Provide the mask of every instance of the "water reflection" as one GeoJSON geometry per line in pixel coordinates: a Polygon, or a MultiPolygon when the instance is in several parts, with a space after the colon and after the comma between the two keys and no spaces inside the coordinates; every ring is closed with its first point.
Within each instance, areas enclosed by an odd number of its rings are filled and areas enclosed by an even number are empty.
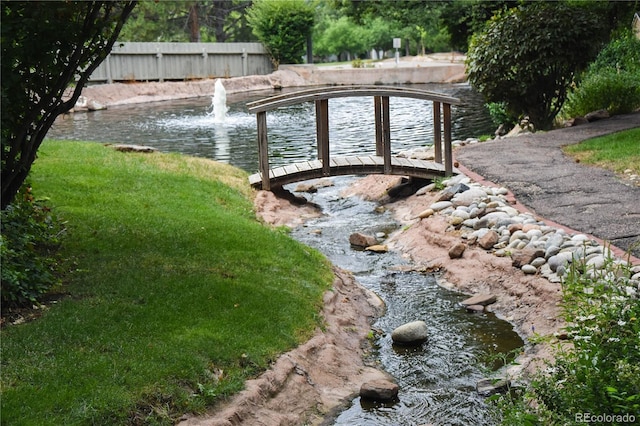
{"type": "MultiPolygon", "coordinates": [[[[175,152],[210,158],[231,164],[250,172],[257,171],[256,116],[248,113],[245,103],[274,94],[271,92],[257,92],[249,94],[228,95],[227,100],[229,110],[223,123],[216,123],[212,111],[212,99],[208,97],[183,100],[112,107],[107,110],[66,115],[58,119],[48,134],[49,138],[105,142],[147,144],[165,152],[175,152]]],[[[312,103],[304,103],[267,113],[267,123],[272,167],[316,158],[314,107],[312,103]]],[[[375,152],[373,101],[371,97],[333,99],[329,100],[331,152],[336,155],[371,154],[375,152]]],[[[394,153],[433,143],[432,102],[392,97],[390,103],[392,148],[394,153]]],[[[452,137],[462,139],[492,132],[492,127],[481,97],[465,85],[415,85],[414,87],[440,92],[461,98],[463,103],[452,108],[452,137]]]]}

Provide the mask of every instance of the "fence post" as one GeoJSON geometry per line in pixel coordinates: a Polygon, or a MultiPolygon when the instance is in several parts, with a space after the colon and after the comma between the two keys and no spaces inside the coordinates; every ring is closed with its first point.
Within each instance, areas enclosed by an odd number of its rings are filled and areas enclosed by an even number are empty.
{"type": "Polygon", "coordinates": [[[248,74],[248,55],[245,48],[243,48],[242,51],[242,74],[243,76],[247,76],[248,74]]]}
{"type": "Polygon", "coordinates": [[[158,78],[159,82],[164,82],[163,67],[162,58],[163,56],[162,51],[161,53],[159,49],[157,49],[156,58],[157,56],[157,66],[158,78]]]}
{"type": "Polygon", "coordinates": [[[111,53],[109,53],[105,59],[106,76],[108,85],[113,83],[113,78],[112,78],[110,61],[111,53]]]}
{"type": "Polygon", "coordinates": [[[208,75],[208,54],[205,48],[202,49],[203,63],[203,75],[208,75]]]}

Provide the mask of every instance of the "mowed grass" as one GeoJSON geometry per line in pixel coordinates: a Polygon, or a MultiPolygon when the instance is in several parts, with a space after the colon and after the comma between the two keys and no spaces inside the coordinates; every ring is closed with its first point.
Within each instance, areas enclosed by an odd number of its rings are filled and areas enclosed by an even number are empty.
{"type": "Polygon", "coordinates": [[[619,174],[625,173],[625,170],[630,170],[634,174],[640,174],[640,128],[635,128],[630,130],[614,133],[609,135],[588,140],[575,145],[571,145],[564,148],[564,152],[583,163],[605,168],[619,174]]]}
{"type": "Polygon", "coordinates": [[[66,295],[46,309],[41,317],[25,324],[6,326],[2,331],[2,425],[171,424],[184,412],[199,412],[241,389],[245,380],[266,369],[277,355],[307,340],[321,323],[322,293],[332,285],[331,267],[321,254],[292,240],[285,232],[264,226],[255,219],[246,173],[227,165],[179,155],[122,153],[96,143],[45,141],[30,176],[36,196],[49,198],[55,212],[67,222],[68,232],[62,249],[70,270],[63,289],[66,295]]]}

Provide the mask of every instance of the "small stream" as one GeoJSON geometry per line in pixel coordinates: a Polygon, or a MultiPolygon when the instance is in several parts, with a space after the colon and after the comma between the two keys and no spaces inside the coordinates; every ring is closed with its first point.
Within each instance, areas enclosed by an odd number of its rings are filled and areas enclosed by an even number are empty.
{"type": "Polygon", "coordinates": [[[359,283],[378,294],[386,303],[386,313],[372,327],[383,332],[375,341],[375,350],[380,367],[395,378],[400,387],[399,402],[391,404],[378,404],[356,399],[335,421],[334,425],[485,425],[490,424],[488,407],[475,390],[476,382],[503,365],[498,354],[506,354],[524,343],[509,324],[490,313],[472,315],[458,304],[468,296],[439,287],[436,275],[411,272],[399,272],[397,267],[407,263],[396,253],[377,254],[353,249],[349,243],[349,235],[354,232],[375,235],[379,233],[389,234],[399,227],[389,213],[375,212],[376,203],[368,202],[356,197],[342,198],[340,193],[354,178],[334,178],[335,186],[321,189],[315,194],[304,194],[308,199],[322,208],[324,215],[293,231],[293,237],[304,243],[321,251],[336,265],[353,273],[359,283]],[[397,346],[392,343],[390,335],[394,328],[414,320],[423,320],[428,324],[430,338],[424,345],[413,348],[397,346]]]}
{"type": "MultiPolygon", "coordinates": [[[[502,365],[495,358],[524,344],[510,325],[491,314],[470,314],[458,304],[467,297],[438,286],[436,275],[400,271],[395,268],[407,262],[395,253],[376,254],[355,250],[349,245],[349,235],[354,232],[391,234],[399,226],[389,213],[375,213],[376,204],[355,197],[343,198],[340,193],[354,177],[333,178],[335,185],[304,196],[321,207],[324,215],[292,231],[294,238],[322,252],[336,265],[353,273],[361,284],[378,294],[385,301],[387,312],[372,326],[382,332],[375,341],[377,364],[395,378],[400,387],[399,402],[391,404],[368,404],[358,398],[335,420],[334,425],[490,425],[488,406],[475,390],[476,382],[502,365]],[[430,340],[416,348],[394,347],[389,336],[396,326],[416,320],[426,321],[430,332],[430,340]]],[[[178,152],[228,163],[252,173],[257,170],[256,119],[246,111],[246,102],[268,96],[273,93],[254,93],[228,97],[229,111],[225,123],[213,123],[210,98],[124,106],[101,111],[68,115],[58,120],[48,134],[48,138],[149,145],[165,152],[178,152]]],[[[314,112],[312,104],[302,104],[268,113],[268,124],[272,167],[315,158],[316,153],[314,112]]],[[[337,155],[375,152],[372,100],[368,98],[330,99],[330,136],[332,153],[337,155]]],[[[431,102],[393,97],[390,102],[392,147],[395,151],[416,148],[433,143],[431,102]]],[[[481,98],[465,85],[418,85],[423,88],[462,98],[463,104],[452,108],[454,140],[493,132],[481,98]]]]}

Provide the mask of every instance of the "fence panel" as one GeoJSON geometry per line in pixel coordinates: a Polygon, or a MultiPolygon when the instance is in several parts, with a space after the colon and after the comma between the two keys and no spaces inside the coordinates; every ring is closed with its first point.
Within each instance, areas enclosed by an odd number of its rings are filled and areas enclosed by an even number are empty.
{"type": "Polygon", "coordinates": [[[273,66],[265,49],[260,43],[163,43],[128,42],[124,43],[116,43],[108,56],[93,73],[90,78],[90,82],[139,81],[147,81],[182,80],[253,75],[264,75],[273,72],[273,66]]]}

